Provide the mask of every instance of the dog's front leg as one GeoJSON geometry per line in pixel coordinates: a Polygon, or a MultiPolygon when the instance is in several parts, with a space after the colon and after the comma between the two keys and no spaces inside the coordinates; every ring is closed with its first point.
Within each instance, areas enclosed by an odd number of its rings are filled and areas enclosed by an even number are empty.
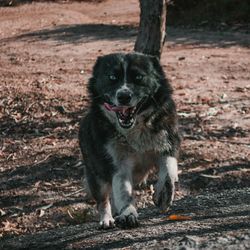
{"type": "Polygon", "coordinates": [[[100,223],[99,221],[100,229],[114,228],[114,220],[112,216],[111,209],[111,207],[110,202],[108,197],[102,200],[97,202],[98,203],[97,206],[100,216],[100,223]]]}
{"type": "Polygon", "coordinates": [[[116,225],[117,225],[123,228],[127,228],[134,227],[138,226],[138,214],[134,205],[134,203],[132,193],[132,181],[131,174],[125,169],[121,169],[114,175],[112,183],[113,194],[114,204],[119,214],[115,219],[116,225]]]}
{"type": "Polygon", "coordinates": [[[158,176],[158,180],[155,186],[155,191],[153,197],[154,203],[162,210],[167,210],[172,203],[174,198],[175,188],[175,184],[178,180],[178,172],[177,161],[175,157],[165,156],[160,156],[156,164],[158,165],[159,171],[158,176]]]}
{"type": "Polygon", "coordinates": [[[89,190],[94,199],[96,200],[97,204],[97,208],[100,216],[100,220],[99,224],[101,229],[113,228],[114,226],[114,220],[112,216],[110,201],[109,196],[110,198],[111,188],[111,184],[105,181],[101,180],[95,176],[95,177],[91,172],[87,174],[87,181],[86,183],[89,190]]]}

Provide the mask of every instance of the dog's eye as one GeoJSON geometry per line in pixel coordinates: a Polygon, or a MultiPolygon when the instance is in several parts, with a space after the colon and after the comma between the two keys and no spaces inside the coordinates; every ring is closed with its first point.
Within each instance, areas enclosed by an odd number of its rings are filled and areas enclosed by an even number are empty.
{"type": "Polygon", "coordinates": [[[136,75],[135,79],[138,80],[142,80],[143,76],[141,75],[136,75]]]}
{"type": "Polygon", "coordinates": [[[115,75],[114,75],[109,75],[109,79],[113,81],[118,79],[117,78],[115,75]]]}

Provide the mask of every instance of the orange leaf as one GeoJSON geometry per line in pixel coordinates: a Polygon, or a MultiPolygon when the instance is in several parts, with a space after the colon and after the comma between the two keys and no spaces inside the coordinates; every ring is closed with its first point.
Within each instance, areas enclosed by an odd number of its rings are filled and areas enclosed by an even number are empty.
{"type": "Polygon", "coordinates": [[[169,216],[168,215],[167,219],[173,221],[190,220],[193,219],[189,216],[179,215],[174,214],[169,216]]]}

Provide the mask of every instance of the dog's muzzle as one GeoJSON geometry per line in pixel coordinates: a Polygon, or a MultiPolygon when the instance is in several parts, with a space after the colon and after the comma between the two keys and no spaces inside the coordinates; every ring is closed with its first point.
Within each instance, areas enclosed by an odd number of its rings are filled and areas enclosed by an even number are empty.
{"type": "Polygon", "coordinates": [[[107,110],[111,112],[115,112],[118,120],[119,125],[123,128],[127,129],[131,128],[135,124],[136,118],[136,116],[139,111],[147,98],[147,97],[143,98],[142,98],[140,102],[138,102],[136,106],[132,106],[118,105],[120,106],[115,105],[112,103],[108,102],[104,102],[104,106],[107,110]]]}
{"type": "Polygon", "coordinates": [[[110,104],[105,102],[104,105],[105,108],[109,111],[115,112],[120,126],[127,129],[132,127],[133,126],[135,122],[136,106],[135,107],[123,106],[118,106],[110,104]]]}
{"type": "Polygon", "coordinates": [[[129,89],[125,89],[123,90],[119,90],[116,95],[117,103],[118,101],[119,105],[124,106],[130,106],[130,103],[132,99],[132,93],[129,89]]]}

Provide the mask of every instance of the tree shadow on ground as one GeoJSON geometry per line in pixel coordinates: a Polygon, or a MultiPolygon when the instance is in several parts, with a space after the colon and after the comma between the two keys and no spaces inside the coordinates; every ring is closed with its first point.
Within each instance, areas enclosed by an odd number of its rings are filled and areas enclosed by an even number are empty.
{"type": "MultiPolygon", "coordinates": [[[[96,24],[77,24],[73,25],[61,25],[56,27],[23,34],[19,36],[8,39],[6,40],[19,40],[33,42],[41,40],[48,40],[55,41],[60,44],[64,44],[65,43],[70,44],[87,43],[100,40],[107,40],[111,41],[118,40],[134,40],[138,32],[137,28],[131,25],[96,24]]],[[[248,34],[233,32],[204,32],[201,30],[193,30],[181,28],[177,28],[169,27],[168,29],[166,41],[167,46],[184,45],[200,48],[213,47],[229,47],[238,45],[245,47],[250,47],[250,37],[248,34]]]]}
{"type": "MultiPolygon", "coordinates": [[[[211,120],[206,118],[210,115],[202,115],[198,111],[194,114],[186,117],[181,116],[178,118],[179,122],[179,127],[182,134],[184,138],[192,140],[200,141],[204,140],[205,141],[219,141],[226,142],[222,140],[227,140],[237,138],[248,138],[250,134],[250,129],[243,128],[239,126],[235,127],[232,125],[228,125],[222,126],[217,129],[209,129],[209,125],[211,122],[211,120]]],[[[249,143],[242,142],[230,140],[230,143],[235,144],[239,144],[250,145],[249,143]]],[[[230,101],[230,103],[245,102],[247,99],[240,100],[236,99],[238,100],[230,101]]],[[[215,115],[214,119],[218,119],[215,115]]],[[[212,123],[214,123],[213,119],[212,123]]],[[[201,105],[203,104],[198,104],[201,105]]]]}
{"type": "Polygon", "coordinates": [[[48,159],[40,163],[35,163],[31,165],[27,166],[20,166],[13,170],[8,170],[1,172],[1,179],[0,190],[8,190],[17,188],[20,189],[29,188],[33,186],[36,182],[41,181],[49,182],[54,181],[62,181],[66,179],[80,180],[83,175],[83,166],[78,165],[79,160],[77,157],[73,156],[53,155],[49,155],[48,159]]]}
{"type": "MultiPolygon", "coordinates": [[[[66,3],[70,1],[60,0],[1,0],[0,5],[2,7],[11,7],[20,5],[35,2],[51,2],[66,3]]],[[[80,1],[100,3],[106,0],[71,0],[71,2],[82,2],[80,1]]]]}
{"type": "Polygon", "coordinates": [[[180,28],[168,27],[166,40],[168,46],[182,45],[186,45],[187,49],[190,45],[190,48],[202,48],[217,47],[224,48],[234,46],[240,46],[250,48],[250,35],[246,33],[237,32],[217,31],[206,31],[205,33],[203,29],[196,29],[180,28]]]}
{"type": "Polygon", "coordinates": [[[0,189],[5,191],[1,194],[0,207],[8,212],[0,219],[12,218],[13,214],[21,218],[22,215],[31,216],[34,211],[38,212],[41,206],[47,206],[48,204],[53,204],[53,222],[61,222],[67,218],[60,209],[80,203],[83,204],[85,200],[83,195],[84,191],[80,190],[79,196],[70,197],[72,192],[72,186],[82,186],[82,179],[84,175],[84,167],[79,160],[79,158],[74,156],[59,155],[53,154],[46,160],[40,163],[36,163],[29,165],[20,166],[12,170],[8,170],[1,172],[1,178],[0,189]],[[59,208],[60,213],[57,212],[59,208]],[[58,220],[57,217],[61,217],[58,220]]]}
{"type": "Polygon", "coordinates": [[[217,173],[217,169],[221,170],[220,167],[215,168],[211,167],[203,171],[192,173],[185,173],[181,175],[180,180],[183,181],[183,187],[189,189],[191,193],[195,194],[200,193],[203,189],[208,189],[212,192],[220,190],[228,190],[233,188],[248,187],[249,185],[249,175],[241,169],[245,168],[245,169],[249,166],[249,162],[240,164],[233,164],[229,166],[223,166],[222,168],[227,169],[222,172],[217,173]]]}
{"type": "Polygon", "coordinates": [[[71,43],[75,44],[80,43],[87,43],[100,40],[129,40],[137,35],[137,30],[133,26],[127,25],[100,24],[77,24],[73,25],[61,25],[54,28],[49,29],[41,30],[34,32],[23,34],[15,39],[38,41],[36,40],[54,40],[58,42],[65,43],[71,43]]]}
{"type": "Polygon", "coordinates": [[[170,221],[166,219],[166,215],[152,214],[152,208],[145,208],[140,211],[145,210],[149,212],[150,216],[145,216],[141,218],[142,224],[138,229],[126,230],[122,231],[118,228],[107,230],[98,230],[95,223],[88,223],[76,226],[69,226],[51,230],[46,232],[41,232],[37,234],[18,237],[18,241],[14,239],[6,239],[2,242],[2,246],[7,247],[13,247],[10,249],[18,249],[28,247],[31,249],[37,249],[38,245],[42,249],[63,249],[73,244],[81,249],[108,249],[132,246],[134,244],[143,244],[154,240],[158,242],[162,240],[171,239],[179,241],[178,237],[182,237],[186,235],[203,237],[206,236],[212,237],[220,235],[226,235],[227,232],[231,232],[239,230],[245,230],[249,228],[248,221],[242,219],[247,217],[249,213],[249,207],[242,208],[242,204],[248,204],[249,200],[249,189],[241,189],[228,192],[224,191],[220,193],[212,193],[206,192],[197,197],[185,197],[175,202],[171,212],[175,213],[180,211],[180,207],[184,213],[193,213],[193,218],[189,221],[182,222],[180,221],[170,221]],[[157,234],[153,233],[153,230],[157,230],[157,234]],[[150,221],[151,217],[156,220],[150,221]],[[127,237],[129,235],[132,237],[127,237]]]}
{"type": "Polygon", "coordinates": [[[0,122],[2,125],[0,129],[0,133],[3,134],[2,138],[15,139],[31,139],[46,136],[52,135],[58,138],[62,138],[69,139],[77,138],[78,134],[76,130],[68,131],[69,127],[80,123],[80,118],[84,112],[81,110],[74,112],[69,112],[66,114],[64,114],[64,117],[59,119],[52,118],[37,119],[16,121],[11,117],[5,117],[2,119],[0,119],[0,122]],[[52,133],[54,129],[58,131],[56,133],[52,133]]]}
{"type": "Polygon", "coordinates": [[[206,234],[216,233],[220,233],[224,232],[225,233],[229,231],[240,229],[248,229],[249,227],[247,222],[237,222],[239,223],[235,223],[223,225],[219,225],[215,226],[212,228],[208,228],[189,230],[183,230],[178,232],[174,231],[169,232],[165,233],[159,234],[156,236],[144,237],[132,239],[125,239],[112,241],[104,243],[98,244],[94,247],[87,247],[84,249],[104,249],[121,248],[128,247],[132,245],[133,244],[144,243],[149,242],[155,240],[157,241],[169,239],[171,238],[182,237],[188,234],[188,235],[195,236],[202,236],[206,234]]]}

